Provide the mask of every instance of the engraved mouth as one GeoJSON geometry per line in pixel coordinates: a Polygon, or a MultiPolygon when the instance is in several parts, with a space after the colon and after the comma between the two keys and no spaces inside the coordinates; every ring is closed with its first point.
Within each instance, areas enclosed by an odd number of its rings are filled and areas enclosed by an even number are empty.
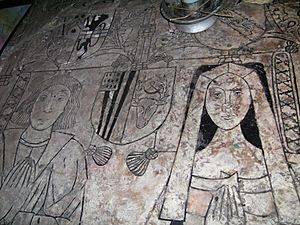
{"type": "Polygon", "coordinates": [[[232,120],[234,116],[232,115],[224,115],[220,117],[223,119],[226,120],[232,120]]]}
{"type": "Polygon", "coordinates": [[[43,125],[45,120],[41,118],[37,118],[39,119],[36,119],[36,123],[39,125],[43,125]]]}

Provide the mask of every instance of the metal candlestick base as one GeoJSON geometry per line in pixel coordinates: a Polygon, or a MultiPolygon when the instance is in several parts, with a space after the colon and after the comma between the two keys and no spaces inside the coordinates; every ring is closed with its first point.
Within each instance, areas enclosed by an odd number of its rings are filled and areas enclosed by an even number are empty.
{"type": "Polygon", "coordinates": [[[216,22],[217,18],[214,14],[218,12],[221,6],[221,0],[216,0],[206,1],[206,3],[201,5],[201,2],[199,8],[195,7],[192,9],[185,6],[187,5],[178,4],[174,4],[168,3],[164,0],[162,1],[161,8],[161,13],[164,18],[175,25],[178,29],[184,32],[189,33],[195,33],[203,31],[210,27],[216,22]]]}

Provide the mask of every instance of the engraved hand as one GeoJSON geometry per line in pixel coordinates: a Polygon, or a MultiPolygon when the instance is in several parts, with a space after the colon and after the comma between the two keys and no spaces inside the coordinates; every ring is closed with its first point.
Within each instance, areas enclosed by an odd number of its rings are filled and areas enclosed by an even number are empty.
{"type": "Polygon", "coordinates": [[[30,158],[26,158],[14,166],[5,179],[3,185],[0,190],[0,202],[4,202],[6,204],[0,204],[0,221],[6,221],[6,223],[11,222],[15,216],[21,208],[30,192],[31,188],[32,181],[34,178],[35,165],[33,160],[30,158]]]}
{"type": "Polygon", "coordinates": [[[229,224],[236,225],[240,225],[245,224],[245,219],[241,201],[236,186],[233,186],[228,188],[228,201],[230,205],[230,209],[229,211],[228,218],[229,224]]]}
{"type": "Polygon", "coordinates": [[[225,197],[228,188],[226,187],[228,186],[222,185],[216,192],[216,193],[211,201],[205,220],[205,225],[226,225],[227,221],[227,219],[224,213],[225,212],[224,208],[226,204],[225,197]]]}
{"type": "Polygon", "coordinates": [[[216,192],[212,200],[208,210],[205,222],[206,225],[241,225],[245,224],[244,219],[244,215],[242,206],[236,186],[222,185],[216,192]]]}

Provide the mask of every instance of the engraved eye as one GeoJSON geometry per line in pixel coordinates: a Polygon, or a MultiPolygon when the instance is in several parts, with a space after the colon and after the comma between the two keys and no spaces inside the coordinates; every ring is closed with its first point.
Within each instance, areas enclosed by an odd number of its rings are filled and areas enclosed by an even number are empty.
{"type": "Polygon", "coordinates": [[[40,96],[39,100],[41,101],[45,101],[47,97],[48,96],[44,94],[40,96]]]}
{"type": "Polygon", "coordinates": [[[213,98],[216,99],[220,99],[222,95],[222,93],[218,91],[215,91],[213,94],[213,98]]]}
{"type": "Polygon", "coordinates": [[[241,91],[239,90],[235,90],[234,93],[235,96],[240,96],[241,95],[241,91]]]}

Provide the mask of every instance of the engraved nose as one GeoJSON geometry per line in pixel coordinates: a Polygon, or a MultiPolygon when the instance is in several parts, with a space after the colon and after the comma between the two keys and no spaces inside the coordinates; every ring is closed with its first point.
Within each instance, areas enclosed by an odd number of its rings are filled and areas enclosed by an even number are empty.
{"type": "Polygon", "coordinates": [[[230,93],[226,92],[228,93],[225,93],[225,101],[223,103],[222,107],[222,111],[227,114],[232,114],[232,102],[230,93]]]}
{"type": "Polygon", "coordinates": [[[50,98],[50,99],[44,110],[47,114],[48,113],[52,112],[53,104],[53,98],[50,98]]]}
{"type": "Polygon", "coordinates": [[[225,93],[225,101],[224,105],[229,106],[227,107],[231,106],[231,97],[230,93],[225,93]]]}
{"type": "Polygon", "coordinates": [[[225,103],[224,105],[223,103],[222,110],[224,113],[231,113],[232,112],[232,108],[231,104],[229,104],[225,103]]]}

